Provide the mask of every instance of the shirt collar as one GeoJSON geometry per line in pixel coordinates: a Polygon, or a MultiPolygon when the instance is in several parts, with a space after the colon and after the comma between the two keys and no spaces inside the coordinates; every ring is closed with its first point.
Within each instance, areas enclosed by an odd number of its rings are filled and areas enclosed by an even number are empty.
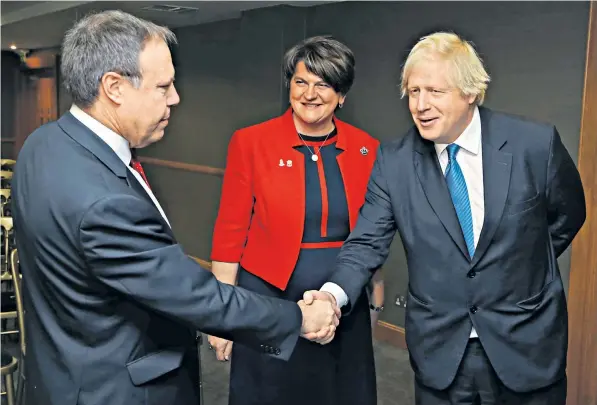
{"type": "Polygon", "coordinates": [[[70,113],[78,120],[87,127],[105,142],[117,155],[121,159],[125,165],[129,166],[131,159],[130,143],[123,137],[110,129],[75,105],[73,104],[70,109],[70,113]]]}
{"type": "MultiPolygon", "coordinates": [[[[463,149],[474,155],[479,153],[481,142],[481,121],[478,107],[476,105],[472,120],[462,134],[458,137],[454,143],[458,145],[463,149]]],[[[443,144],[437,143],[434,145],[438,157],[447,148],[448,144],[443,144]]]]}

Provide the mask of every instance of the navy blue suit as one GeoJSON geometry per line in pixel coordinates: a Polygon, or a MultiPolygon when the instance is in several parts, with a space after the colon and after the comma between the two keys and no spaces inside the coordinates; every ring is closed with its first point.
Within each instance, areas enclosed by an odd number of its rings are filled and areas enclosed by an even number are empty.
{"type": "Polygon", "coordinates": [[[330,280],[344,289],[351,302],[355,302],[374,271],[386,261],[395,231],[399,232],[407,258],[409,281],[405,326],[407,343],[417,380],[426,386],[438,390],[445,390],[453,381],[474,327],[495,372],[504,385],[515,392],[526,392],[547,386],[565,377],[567,345],[567,312],[564,291],[556,259],[569,245],[585,221],[585,200],[579,173],[562,143],[555,127],[481,108],[485,219],[474,256],[470,259],[458,219],[432,142],[424,140],[414,126],[404,137],[380,146],[370,180],[366,200],[354,229],[339,253],[335,272],[330,280]]]}
{"type": "Polygon", "coordinates": [[[301,324],[301,312],[296,303],[262,296],[221,283],[184,253],[168,226],[138,181],[110,147],[68,112],[57,121],[43,126],[29,136],[19,155],[13,180],[13,207],[17,242],[24,281],[27,339],[27,403],[50,405],[194,405],[198,404],[198,373],[195,335],[197,330],[241,343],[274,357],[288,360],[297,341],[301,324]]]}

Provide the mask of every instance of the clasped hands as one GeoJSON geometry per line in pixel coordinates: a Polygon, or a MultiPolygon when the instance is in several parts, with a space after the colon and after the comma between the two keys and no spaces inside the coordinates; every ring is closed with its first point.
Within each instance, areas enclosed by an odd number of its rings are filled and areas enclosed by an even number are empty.
{"type": "Polygon", "coordinates": [[[341,312],[333,295],[328,292],[314,290],[305,292],[302,300],[298,302],[303,318],[301,330],[301,337],[323,345],[332,341],[335,335],[336,328],[339,324],[339,320],[341,316],[341,312]]]}
{"type": "MultiPolygon", "coordinates": [[[[307,291],[298,303],[302,316],[301,337],[323,345],[332,341],[335,335],[336,328],[339,324],[339,319],[341,315],[340,310],[333,295],[327,292],[317,291],[307,291]]],[[[233,342],[214,336],[208,336],[209,348],[214,351],[219,361],[229,361],[233,342]]]]}

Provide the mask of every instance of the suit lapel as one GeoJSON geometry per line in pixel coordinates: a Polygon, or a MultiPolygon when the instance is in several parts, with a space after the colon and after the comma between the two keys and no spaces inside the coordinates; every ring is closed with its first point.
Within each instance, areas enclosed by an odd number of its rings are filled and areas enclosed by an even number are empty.
{"type": "Polygon", "coordinates": [[[415,134],[416,144],[414,159],[415,170],[428,201],[434,211],[453,240],[459,248],[465,257],[469,257],[466,245],[460,225],[443,174],[432,142],[424,141],[418,133],[415,134]]]}
{"type": "Polygon", "coordinates": [[[353,197],[352,199],[354,187],[351,182],[355,177],[351,170],[356,166],[350,165],[350,156],[348,156],[349,152],[343,149],[337,144],[336,145],[337,149],[340,149],[340,152],[337,156],[337,160],[344,186],[348,209],[350,229],[354,228],[356,222],[356,218],[354,213],[358,213],[358,207],[354,208],[355,202],[353,197]]]}
{"type": "Polygon", "coordinates": [[[505,152],[501,150],[507,141],[505,131],[501,130],[491,118],[491,111],[481,107],[479,107],[482,127],[482,150],[484,194],[484,221],[473,259],[472,267],[478,262],[487,249],[500,222],[503,212],[509,189],[512,160],[512,154],[505,152]]]}
{"type": "Polygon", "coordinates": [[[356,206],[358,202],[355,198],[355,182],[359,180],[359,175],[362,175],[362,166],[356,163],[356,159],[351,158],[351,148],[355,145],[349,145],[349,139],[345,132],[344,123],[340,120],[335,118],[337,133],[337,137],[336,148],[340,151],[337,156],[337,160],[344,186],[348,209],[350,229],[354,229],[358,215],[360,206],[356,206]]]}
{"type": "Polygon", "coordinates": [[[273,134],[277,142],[276,155],[284,159],[282,163],[286,163],[286,159],[290,158],[292,162],[292,167],[280,167],[281,175],[277,177],[277,183],[278,197],[282,207],[284,207],[288,221],[289,233],[303,236],[304,227],[306,199],[305,182],[305,157],[302,152],[296,149],[296,147],[303,145],[299,137],[293,121],[292,109],[288,108],[286,112],[280,117],[279,125],[277,129],[280,133],[273,134]]]}
{"type": "Polygon", "coordinates": [[[127,169],[123,162],[117,155],[102,139],[77,119],[69,112],[66,112],[58,121],[58,125],[64,130],[66,134],[94,155],[107,167],[116,175],[121,178],[126,178],[127,169]]]}
{"type": "Polygon", "coordinates": [[[151,206],[155,208],[157,214],[164,225],[167,233],[175,240],[174,236],[170,227],[163,218],[151,198],[145,191],[143,187],[136,179],[116,153],[97,135],[77,119],[68,111],[58,120],[58,124],[65,132],[69,136],[99,159],[105,166],[117,176],[126,180],[130,188],[132,189],[143,198],[148,200],[151,206]]]}
{"type": "Polygon", "coordinates": [[[155,210],[157,215],[162,223],[165,230],[174,241],[176,241],[176,239],[169,224],[166,222],[149,195],[145,190],[142,184],[139,182],[131,171],[127,169],[127,181],[129,186],[142,198],[148,201],[155,210]]]}

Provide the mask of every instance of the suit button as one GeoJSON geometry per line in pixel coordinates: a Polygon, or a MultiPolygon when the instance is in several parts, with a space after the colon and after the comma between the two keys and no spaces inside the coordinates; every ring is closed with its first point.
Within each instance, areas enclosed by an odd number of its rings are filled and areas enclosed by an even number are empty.
{"type": "Polygon", "coordinates": [[[281,350],[278,348],[276,348],[275,351],[274,355],[275,353],[275,355],[279,355],[281,354],[281,350]]]}
{"type": "Polygon", "coordinates": [[[467,275],[468,278],[473,278],[477,275],[476,271],[472,270],[468,272],[467,275]]]}
{"type": "Polygon", "coordinates": [[[473,314],[475,314],[478,310],[479,309],[475,306],[471,306],[470,308],[470,312],[473,314]]]}

